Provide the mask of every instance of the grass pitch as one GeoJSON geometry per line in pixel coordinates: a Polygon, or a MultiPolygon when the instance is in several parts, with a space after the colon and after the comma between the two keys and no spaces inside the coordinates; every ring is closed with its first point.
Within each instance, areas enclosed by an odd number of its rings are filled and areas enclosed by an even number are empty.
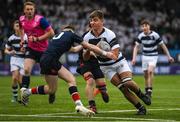
{"type": "MultiPolygon", "coordinates": [[[[159,76],[155,76],[154,82],[152,102],[152,106],[146,106],[147,110],[148,110],[147,115],[143,116],[139,116],[135,115],[136,111],[134,107],[124,98],[121,92],[108,81],[107,82],[107,86],[110,97],[110,103],[104,103],[100,95],[96,95],[96,102],[99,114],[97,114],[91,118],[87,118],[79,114],[75,113],[75,107],[72,101],[68,91],[68,85],[63,81],[59,79],[59,86],[56,96],[56,100],[54,104],[48,104],[48,95],[34,95],[30,96],[30,104],[26,107],[21,105],[17,103],[11,103],[11,77],[9,76],[4,77],[0,76],[0,121],[180,121],[180,75],[161,75],[159,76]]],[[[85,82],[82,78],[78,76],[77,79],[78,89],[80,93],[82,101],[86,107],[89,104],[85,96],[84,87],[85,89],[85,82]]],[[[31,76],[31,87],[36,86],[41,84],[45,84],[43,77],[37,76],[31,76]]],[[[135,76],[134,79],[138,84],[144,92],[144,81],[143,76],[135,76]]]]}

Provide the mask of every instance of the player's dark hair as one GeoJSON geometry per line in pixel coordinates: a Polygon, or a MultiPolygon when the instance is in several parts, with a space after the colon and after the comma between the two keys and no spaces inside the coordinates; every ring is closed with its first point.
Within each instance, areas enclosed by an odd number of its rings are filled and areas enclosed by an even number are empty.
{"type": "Polygon", "coordinates": [[[143,25],[144,24],[151,25],[150,22],[151,21],[146,20],[142,20],[140,24],[143,25]]]}
{"type": "Polygon", "coordinates": [[[63,30],[69,29],[73,31],[75,30],[75,26],[71,24],[67,24],[69,25],[65,25],[63,28],[63,30]]]}
{"type": "Polygon", "coordinates": [[[19,24],[19,20],[16,20],[13,22],[13,27],[15,24],[19,24]]]}
{"type": "Polygon", "coordinates": [[[95,10],[90,14],[89,18],[91,19],[95,17],[97,17],[101,19],[104,19],[104,15],[102,11],[100,10],[95,10]]]}

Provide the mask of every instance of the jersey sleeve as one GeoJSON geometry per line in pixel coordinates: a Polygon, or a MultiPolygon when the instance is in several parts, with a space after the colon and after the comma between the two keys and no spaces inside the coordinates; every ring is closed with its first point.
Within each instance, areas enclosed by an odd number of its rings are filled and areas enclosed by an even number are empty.
{"type": "Polygon", "coordinates": [[[50,28],[51,27],[48,21],[47,21],[44,17],[40,19],[40,25],[42,28],[42,29],[46,30],[50,28]]]}
{"type": "Polygon", "coordinates": [[[107,39],[109,40],[109,44],[110,44],[112,50],[120,47],[120,46],[117,40],[115,33],[111,31],[109,31],[109,37],[107,39]]]}
{"type": "Polygon", "coordinates": [[[156,43],[159,44],[159,45],[164,43],[162,39],[158,33],[155,34],[156,43]]]}
{"type": "Polygon", "coordinates": [[[116,38],[116,37],[112,39],[109,44],[110,44],[112,50],[116,48],[119,48],[120,46],[116,38]]]}
{"type": "Polygon", "coordinates": [[[140,33],[136,39],[135,37],[135,44],[139,45],[140,44],[142,43],[141,38],[142,37],[140,33]]]}
{"type": "Polygon", "coordinates": [[[73,38],[74,42],[75,42],[80,44],[83,40],[83,38],[79,36],[74,33],[73,34],[73,38]]]}
{"type": "Polygon", "coordinates": [[[11,41],[11,37],[9,37],[5,45],[5,48],[9,48],[9,50],[12,46],[11,41]]]}

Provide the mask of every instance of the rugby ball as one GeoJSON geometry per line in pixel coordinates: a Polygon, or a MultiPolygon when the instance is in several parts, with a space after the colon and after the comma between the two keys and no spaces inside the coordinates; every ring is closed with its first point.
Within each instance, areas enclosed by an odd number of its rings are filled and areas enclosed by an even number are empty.
{"type": "Polygon", "coordinates": [[[100,40],[102,41],[98,41],[100,42],[97,44],[99,48],[105,51],[110,51],[111,49],[111,48],[108,42],[104,41],[100,40]]]}

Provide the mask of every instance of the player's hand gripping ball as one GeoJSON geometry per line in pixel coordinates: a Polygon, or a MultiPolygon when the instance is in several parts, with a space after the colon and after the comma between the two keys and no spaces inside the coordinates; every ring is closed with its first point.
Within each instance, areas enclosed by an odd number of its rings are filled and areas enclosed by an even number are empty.
{"type": "Polygon", "coordinates": [[[108,42],[104,41],[100,40],[102,41],[98,41],[100,42],[97,44],[99,48],[105,51],[110,51],[111,49],[111,48],[108,42]]]}

